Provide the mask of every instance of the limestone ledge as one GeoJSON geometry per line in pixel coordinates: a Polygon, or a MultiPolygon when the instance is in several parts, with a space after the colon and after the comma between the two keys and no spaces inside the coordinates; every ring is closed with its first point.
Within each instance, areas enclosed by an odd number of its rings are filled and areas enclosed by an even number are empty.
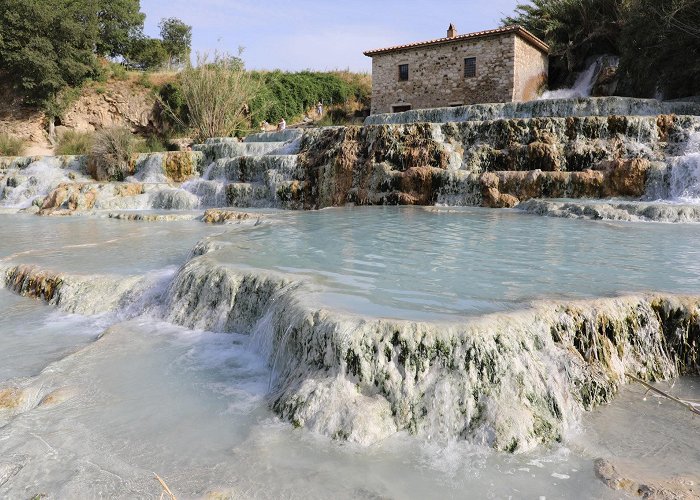
{"type": "Polygon", "coordinates": [[[532,214],[555,217],[578,219],[661,222],[680,223],[695,223],[700,222],[700,205],[676,204],[657,202],[624,202],[608,200],[575,201],[540,200],[532,199],[518,204],[518,209],[532,214]]]}
{"type": "Polygon", "coordinates": [[[38,211],[39,215],[66,214],[78,211],[128,209],[139,209],[190,210],[198,208],[199,200],[195,195],[167,184],[153,184],[133,182],[73,182],[59,184],[40,202],[38,211]]]}
{"type": "Polygon", "coordinates": [[[0,288],[6,288],[22,296],[39,299],[70,313],[89,315],[125,310],[139,300],[150,286],[149,280],[143,276],[129,276],[125,277],[89,275],[82,276],[55,272],[30,265],[0,267],[0,288]]]}
{"type": "Polygon", "coordinates": [[[251,223],[258,224],[266,216],[263,214],[224,209],[207,209],[201,219],[202,221],[208,224],[220,224],[251,223]]]}
{"type": "Polygon", "coordinates": [[[628,372],[646,380],[659,380],[700,371],[700,297],[645,295],[582,301],[538,303],[523,311],[493,314],[446,323],[433,323],[359,317],[318,307],[305,295],[304,286],[284,276],[266,272],[241,272],[209,260],[204,249],[182,268],[170,286],[165,308],[167,320],[189,327],[225,331],[252,332],[252,341],[268,358],[277,380],[269,399],[275,411],[293,423],[336,438],[368,445],[401,430],[437,439],[462,438],[514,453],[563,439],[583,411],[611,401],[628,372]]]}
{"type": "MultiPolygon", "coordinates": [[[[294,424],[331,437],[369,445],[401,430],[434,440],[464,439],[510,452],[527,451],[539,445],[563,440],[583,411],[610,401],[624,382],[626,373],[651,381],[700,373],[700,297],[654,294],[563,302],[538,302],[523,310],[436,322],[421,322],[382,318],[367,318],[319,307],[304,284],[280,273],[238,269],[218,263],[208,254],[213,248],[202,245],[178,272],[164,294],[156,299],[163,319],[191,328],[250,333],[252,346],[267,358],[276,380],[268,398],[274,411],[294,424]]],[[[74,276],[21,265],[3,268],[1,284],[19,294],[40,299],[69,312],[85,314],[112,312],[133,317],[144,310],[150,284],[146,277],[74,276]]]]}
{"type": "Polygon", "coordinates": [[[597,459],[594,463],[594,469],[596,476],[610,488],[647,499],[668,500],[684,500],[697,499],[700,494],[700,485],[698,477],[686,477],[678,476],[669,478],[652,476],[647,472],[641,472],[627,464],[615,464],[605,459],[597,459]]]}

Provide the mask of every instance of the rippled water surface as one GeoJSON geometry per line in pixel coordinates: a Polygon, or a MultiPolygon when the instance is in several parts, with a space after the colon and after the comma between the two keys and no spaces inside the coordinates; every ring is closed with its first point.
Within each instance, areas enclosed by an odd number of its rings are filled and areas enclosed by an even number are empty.
{"type": "Polygon", "coordinates": [[[365,314],[428,318],[438,315],[471,314],[521,307],[530,300],[600,297],[630,292],[659,291],[686,293],[700,293],[700,225],[611,223],[595,221],[576,221],[525,215],[511,211],[470,208],[387,208],[337,209],[289,214],[270,224],[226,233],[214,239],[227,245],[213,256],[220,262],[297,274],[311,280],[324,303],[365,314]]]}
{"type": "MultiPolygon", "coordinates": [[[[700,460],[687,439],[697,441],[692,419],[669,404],[648,405],[639,391],[627,393],[619,405],[599,409],[583,422],[581,438],[532,453],[509,456],[463,442],[433,442],[400,434],[368,449],[319,437],[281,421],[269,410],[267,395],[271,378],[269,363],[251,345],[250,332],[230,333],[195,331],[164,323],[147,311],[128,320],[110,314],[93,317],[71,316],[40,302],[0,289],[0,387],[21,389],[24,398],[18,408],[0,408],[0,498],[23,499],[46,493],[51,498],[158,498],[161,492],[152,472],[162,476],[179,498],[198,498],[214,492],[242,498],[620,498],[595,478],[592,463],[597,456],[634,457],[644,453],[647,464],[663,463],[669,471],[687,473],[700,460]],[[663,425],[663,435],[640,443],[629,434],[629,422],[649,433],[663,425]]],[[[144,223],[80,217],[58,219],[18,216],[0,217],[0,264],[28,262],[67,273],[166,274],[185,261],[196,240],[209,236],[227,246],[211,256],[229,265],[256,267],[294,273],[310,281],[319,298],[349,309],[406,315],[460,314],[516,306],[532,298],[594,295],[641,289],[698,290],[697,226],[610,224],[531,217],[506,211],[378,208],[283,214],[258,227],[213,227],[195,222],[144,223]]],[[[699,398],[695,381],[685,395],[699,398]]]]}

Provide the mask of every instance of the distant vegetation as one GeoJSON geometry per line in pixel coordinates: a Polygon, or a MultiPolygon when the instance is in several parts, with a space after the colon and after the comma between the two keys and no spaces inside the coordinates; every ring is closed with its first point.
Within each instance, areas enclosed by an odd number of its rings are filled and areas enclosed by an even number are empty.
{"type": "Polygon", "coordinates": [[[265,120],[271,123],[275,123],[283,118],[289,120],[294,117],[301,117],[307,111],[314,108],[320,100],[328,111],[333,105],[338,106],[352,100],[363,104],[368,108],[371,95],[371,85],[367,78],[363,75],[346,72],[311,72],[307,71],[294,73],[275,71],[273,72],[253,72],[253,78],[260,82],[260,92],[251,103],[251,112],[253,122],[265,120]]]}
{"type": "Polygon", "coordinates": [[[323,124],[344,124],[355,109],[368,108],[371,94],[371,85],[367,75],[344,72],[272,72],[246,71],[239,57],[220,57],[214,62],[185,69],[174,82],[167,83],[160,88],[159,95],[162,104],[180,130],[189,130],[196,139],[217,136],[239,135],[258,128],[259,123],[265,121],[274,125],[284,117],[289,123],[303,119],[306,113],[313,110],[319,101],[323,103],[325,112],[323,124]]]}
{"type": "Polygon", "coordinates": [[[191,41],[191,28],[175,18],[161,20],[161,39],[148,38],[143,33],[145,15],[140,13],[140,0],[0,0],[0,66],[5,72],[5,76],[22,92],[26,103],[40,106],[53,116],[70,101],[71,94],[68,89],[76,89],[87,80],[104,81],[106,69],[117,78],[124,77],[124,70],[116,70],[113,65],[100,64],[104,60],[120,61],[127,66],[145,70],[182,65],[188,59],[191,41]]]}
{"type": "Polygon", "coordinates": [[[550,64],[550,85],[556,87],[571,83],[573,73],[580,71],[593,57],[604,54],[612,54],[620,57],[618,94],[650,98],[659,94],[668,99],[700,94],[700,0],[533,0],[528,3],[518,5],[514,14],[504,19],[504,24],[520,24],[547,42],[552,50],[550,64]]]}
{"type": "Polygon", "coordinates": [[[25,150],[25,145],[24,141],[20,139],[3,132],[0,132],[0,156],[22,156],[25,150]]]}
{"type": "Polygon", "coordinates": [[[59,139],[55,151],[56,154],[61,155],[84,155],[90,153],[92,149],[94,141],[94,134],[89,132],[82,132],[71,130],[67,130],[59,139]]]}

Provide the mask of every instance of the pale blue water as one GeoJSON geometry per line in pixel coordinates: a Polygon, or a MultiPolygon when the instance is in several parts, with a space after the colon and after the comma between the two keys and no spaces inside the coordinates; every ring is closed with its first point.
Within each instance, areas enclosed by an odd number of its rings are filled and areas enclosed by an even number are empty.
{"type": "Polygon", "coordinates": [[[421,208],[372,207],[336,209],[288,214],[269,224],[227,232],[213,239],[226,245],[212,255],[218,262],[295,274],[311,282],[320,302],[359,313],[386,316],[421,318],[449,315],[468,315],[522,307],[532,300],[547,299],[558,300],[607,296],[635,292],[659,291],[681,293],[700,293],[700,225],[649,224],[570,220],[532,216],[511,211],[474,208],[421,208]]]}
{"type": "MultiPolygon", "coordinates": [[[[513,457],[461,442],[431,443],[401,434],[368,449],[332,441],[280,421],[269,409],[266,394],[270,378],[268,363],[248,347],[249,335],[194,331],[171,325],[145,314],[126,321],[110,316],[86,317],[67,315],[40,302],[0,291],[0,388],[21,387],[41,396],[59,388],[67,398],[51,407],[33,402],[16,415],[0,409],[0,498],[25,498],[47,492],[50,498],[157,498],[161,493],[152,471],[163,476],[179,498],[198,498],[219,490],[236,498],[619,498],[594,477],[591,460],[601,455],[637,456],[639,447],[617,437],[628,424],[628,414],[597,412],[600,442],[584,433],[582,441],[513,457]]],[[[151,223],[88,218],[47,219],[27,216],[0,217],[0,263],[26,262],[69,273],[137,274],[172,270],[184,262],[195,242],[206,235],[227,243],[227,248],[211,255],[229,265],[258,267],[296,274],[312,282],[313,297],[351,310],[434,317],[516,307],[536,297],[586,296],[632,289],[698,290],[698,230],[696,226],[602,223],[541,218],[504,211],[361,208],[283,214],[258,227],[213,227],[191,221],[151,223]]],[[[674,418],[660,420],[653,408],[646,423],[650,429],[664,421],[663,449],[652,451],[651,458],[664,461],[672,471],[687,471],[674,463],[697,464],[697,456],[683,446],[688,422],[674,418]]],[[[634,412],[642,400],[631,398],[624,408],[634,412]]],[[[661,406],[664,416],[677,410],[661,406]]]]}

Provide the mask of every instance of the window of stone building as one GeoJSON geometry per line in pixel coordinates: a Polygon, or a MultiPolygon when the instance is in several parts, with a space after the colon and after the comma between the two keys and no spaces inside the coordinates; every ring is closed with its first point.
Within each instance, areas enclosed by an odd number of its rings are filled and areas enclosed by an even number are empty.
{"type": "Polygon", "coordinates": [[[407,81],[409,78],[409,65],[407,64],[402,64],[400,65],[399,66],[399,81],[407,81]]]}
{"type": "Polygon", "coordinates": [[[408,111],[412,109],[410,104],[401,104],[399,105],[393,105],[392,108],[392,112],[394,113],[398,113],[408,111]]]}
{"type": "Polygon", "coordinates": [[[465,58],[464,63],[464,78],[476,77],[476,57],[468,57],[470,58],[465,58]]]}

